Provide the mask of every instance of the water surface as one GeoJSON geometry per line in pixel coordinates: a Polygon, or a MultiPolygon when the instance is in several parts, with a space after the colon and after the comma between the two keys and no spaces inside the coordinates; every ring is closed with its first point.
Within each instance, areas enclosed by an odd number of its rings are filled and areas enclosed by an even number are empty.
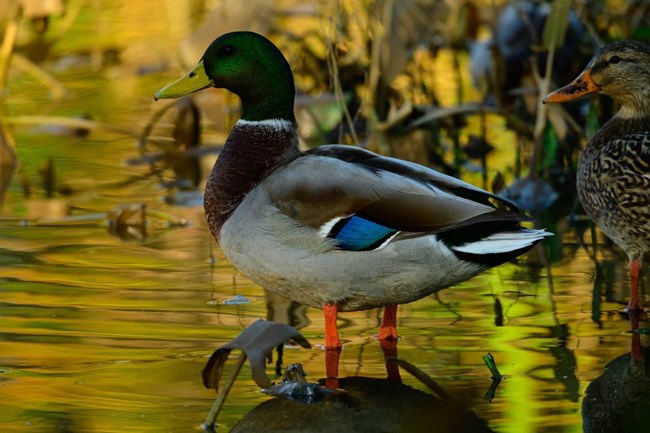
{"type": "MultiPolygon", "coordinates": [[[[174,177],[169,169],[153,174],[149,165],[126,163],[139,157],[137,136],[99,128],[78,138],[56,126],[23,122],[13,127],[21,166],[14,172],[0,215],[0,429],[4,432],[184,432],[199,428],[215,395],[202,387],[200,373],[213,349],[237,336],[245,327],[261,317],[292,322],[313,343],[322,342],[323,319],[320,310],[302,308],[275,297],[266,297],[263,289],[236,272],[207,231],[199,198],[188,205],[169,204],[170,190],[162,186],[174,177]],[[105,214],[123,205],[145,205],[148,210],[146,236],[136,231],[125,238],[110,232],[105,214]],[[56,179],[54,198],[47,198],[39,174],[49,160],[54,167],[56,179]]],[[[528,255],[433,296],[398,309],[399,357],[420,368],[497,432],[582,432],[581,400],[589,383],[603,373],[604,364],[630,351],[629,322],[621,312],[627,296],[626,258],[600,236],[599,264],[594,263],[589,230],[579,236],[563,216],[554,227],[561,257],[549,261],[549,245],[543,243],[528,255]],[[481,357],[492,352],[504,379],[491,403],[482,398],[492,382],[481,357]],[[498,298],[503,310],[502,327],[496,324],[495,302],[498,298]],[[594,303],[594,286],[600,291],[594,303]]],[[[152,103],[153,92],[179,74],[180,67],[143,74],[129,61],[97,69],[90,60],[64,68],[65,53],[44,65],[68,90],[64,99],[51,99],[46,88],[23,72],[12,71],[6,103],[10,117],[29,115],[83,117],[140,133],[160,105],[152,103]]],[[[341,314],[340,329],[344,344],[340,376],[386,377],[382,352],[374,338],[381,317],[378,310],[341,314]]],[[[270,398],[260,393],[245,367],[219,416],[220,431],[228,431],[248,412],[270,398]]],[[[313,381],[324,376],[324,354],[320,349],[285,349],[285,365],[300,361],[313,381]]],[[[224,131],[211,123],[205,123],[206,143],[219,145],[224,131]]],[[[408,373],[402,372],[403,382],[426,393],[428,388],[408,373]]],[[[121,23],[130,29],[138,15],[121,14],[121,23]]],[[[171,60],[175,38],[160,43],[171,60]]],[[[210,167],[216,155],[211,151],[202,157],[203,167],[210,167]]],[[[153,135],[170,136],[170,126],[156,128],[153,135]]],[[[149,38],[160,38],[161,30],[149,30],[149,38]]],[[[124,44],[125,30],[112,43],[124,44]]],[[[166,64],[153,59],[147,65],[166,64]]]]}

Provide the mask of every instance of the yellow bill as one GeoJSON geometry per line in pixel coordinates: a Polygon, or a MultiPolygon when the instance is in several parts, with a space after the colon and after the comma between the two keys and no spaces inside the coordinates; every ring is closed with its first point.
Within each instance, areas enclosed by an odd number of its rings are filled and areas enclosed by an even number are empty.
{"type": "Polygon", "coordinates": [[[195,67],[184,76],[178,80],[164,87],[156,92],[154,96],[154,100],[164,99],[177,98],[202,89],[213,86],[213,80],[208,77],[204,69],[203,61],[200,61],[195,67]]]}

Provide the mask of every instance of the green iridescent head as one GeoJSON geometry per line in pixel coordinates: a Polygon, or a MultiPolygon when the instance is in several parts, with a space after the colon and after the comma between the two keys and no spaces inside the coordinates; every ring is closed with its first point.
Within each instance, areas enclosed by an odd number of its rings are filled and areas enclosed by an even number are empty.
{"type": "Polygon", "coordinates": [[[209,87],[224,88],[238,95],[242,103],[242,118],[248,120],[284,119],[295,121],[293,110],[295,91],[293,77],[289,64],[278,48],[265,37],[253,32],[233,32],[221,36],[211,43],[196,66],[182,78],[157,91],[154,99],[175,98],[209,87]]]}

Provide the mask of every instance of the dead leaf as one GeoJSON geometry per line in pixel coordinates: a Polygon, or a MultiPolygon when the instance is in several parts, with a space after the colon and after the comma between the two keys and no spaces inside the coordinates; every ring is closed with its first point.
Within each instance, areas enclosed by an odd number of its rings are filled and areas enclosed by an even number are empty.
{"type": "Polygon", "coordinates": [[[266,359],[270,357],[271,351],[277,346],[291,339],[299,343],[302,347],[311,348],[309,342],[294,328],[287,325],[259,319],[247,328],[233,340],[221,346],[215,351],[206,365],[202,373],[205,388],[218,390],[220,379],[223,373],[224,365],[232,349],[241,349],[249,359],[253,377],[257,385],[263,388],[269,388],[272,384],[265,372],[266,364],[266,359]]]}

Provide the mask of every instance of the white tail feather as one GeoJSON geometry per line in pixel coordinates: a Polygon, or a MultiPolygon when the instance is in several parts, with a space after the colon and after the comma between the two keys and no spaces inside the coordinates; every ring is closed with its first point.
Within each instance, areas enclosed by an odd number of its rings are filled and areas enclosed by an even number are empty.
{"type": "Polygon", "coordinates": [[[548,236],[552,236],[554,234],[541,230],[524,229],[524,230],[497,233],[475,242],[471,242],[458,246],[451,247],[452,249],[459,252],[478,255],[482,255],[504,253],[521,249],[526,247],[548,236]]]}

